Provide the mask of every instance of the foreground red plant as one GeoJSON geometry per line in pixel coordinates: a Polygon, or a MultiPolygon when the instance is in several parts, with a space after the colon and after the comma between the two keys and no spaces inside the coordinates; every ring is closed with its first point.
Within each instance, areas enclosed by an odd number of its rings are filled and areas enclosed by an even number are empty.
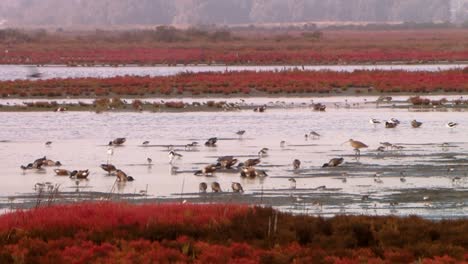
{"type": "Polygon", "coordinates": [[[269,208],[253,208],[245,206],[225,205],[137,205],[110,203],[97,203],[57,206],[7,214],[0,217],[0,263],[183,263],[187,262],[200,263],[377,263],[408,263],[419,260],[423,263],[460,263],[468,260],[467,220],[458,220],[434,222],[415,217],[405,218],[389,217],[343,216],[328,219],[279,213],[269,208]]]}
{"type": "Polygon", "coordinates": [[[251,71],[214,73],[187,73],[165,77],[133,77],[129,76],[109,78],[56,79],[35,81],[26,80],[8,81],[0,82],[0,94],[4,97],[62,97],[69,96],[73,97],[94,96],[128,96],[139,97],[161,95],[178,95],[186,93],[190,95],[212,94],[271,94],[312,93],[338,93],[353,91],[357,93],[369,92],[392,93],[405,92],[418,93],[441,92],[455,92],[460,93],[468,91],[468,68],[464,70],[454,70],[439,72],[376,71],[335,72],[331,71],[302,71],[298,70],[274,72],[255,72],[251,71]]]}

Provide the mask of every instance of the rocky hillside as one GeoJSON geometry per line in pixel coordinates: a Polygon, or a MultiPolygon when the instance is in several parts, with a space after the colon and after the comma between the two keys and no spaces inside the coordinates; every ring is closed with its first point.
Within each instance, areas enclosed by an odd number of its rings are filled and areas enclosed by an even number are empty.
{"type": "Polygon", "coordinates": [[[1,0],[0,9],[0,21],[6,20],[8,25],[21,25],[60,26],[65,27],[87,25],[95,26],[122,25],[184,24],[237,24],[316,21],[412,21],[421,22],[454,20],[454,14],[466,17],[464,6],[468,0],[299,0],[65,0],[1,0]]]}

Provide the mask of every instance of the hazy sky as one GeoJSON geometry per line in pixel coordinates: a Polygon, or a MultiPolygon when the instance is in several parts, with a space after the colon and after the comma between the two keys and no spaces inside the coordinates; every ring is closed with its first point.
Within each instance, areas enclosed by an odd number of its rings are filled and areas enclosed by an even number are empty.
{"type": "Polygon", "coordinates": [[[11,25],[60,26],[65,27],[85,25],[101,25],[106,26],[133,25],[176,24],[242,24],[296,22],[321,21],[373,21],[378,22],[411,21],[420,22],[456,20],[463,21],[468,18],[468,0],[0,0],[0,23],[11,25]]]}

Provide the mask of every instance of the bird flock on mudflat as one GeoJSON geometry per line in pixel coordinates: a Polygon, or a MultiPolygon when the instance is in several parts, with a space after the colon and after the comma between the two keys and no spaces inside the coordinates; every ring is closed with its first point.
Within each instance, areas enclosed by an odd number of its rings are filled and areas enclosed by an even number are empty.
{"type": "MultiPolygon", "coordinates": [[[[196,176],[212,176],[218,171],[223,171],[238,172],[241,178],[263,178],[268,176],[267,172],[256,167],[261,162],[264,157],[268,156],[269,148],[262,148],[257,152],[258,158],[251,158],[241,162],[233,156],[222,156],[218,158],[215,163],[209,164],[198,170],[193,173],[196,176]]],[[[126,138],[122,137],[108,142],[108,158],[107,163],[100,164],[100,168],[110,175],[115,175],[116,181],[122,183],[134,181],[135,179],[111,163],[110,158],[114,152],[114,147],[122,146],[126,142],[126,138]]],[[[63,166],[61,162],[48,159],[44,156],[20,167],[23,171],[30,170],[42,170],[46,167],[58,167],[63,166]]],[[[87,179],[90,174],[89,169],[83,170],[70,170],[59,168],[54,169],[56,176],[67,176],[73,179],[87,179]]],[[[363,142],[353,139],[349,139],[340,145],[348,143],[353,149],[358,158],[362,149],[370,147],[363,142]]],[[[168,152],[169,163],[176,172],[177,168],[172,165],[184,156],[177,152],[172,145],[168,145],[168,152]]],[[[382,121],[372,118],[368,122],[375,126],[382,123],[388,128],[394,128],[401,124],[399,120],[392,118],[386,121],[382,121]]],[[[376,151],[381,152],[391,149],[402,150],[403,146],[398,145],[387,142],[381,142],[376,151]]],[[[322,168],[333,167],[337,167],[344,163],[344,157],[331,158],[328,162],[323,163],[322,168]]],[[[218,141],[218,137],[211,137],[206,140],[204,147],[213,148],[217,147],[218,141]]],[[[239,182],[232,182],[231,187],[232,191],[236,193],[243,193],[244,189],[239,182]]],[[[320,139],[321,135],[315,131],[305,134],[305,139],[320,139]]],[[[222,188],[218,182],[214,181],[210,185],[212,192],[222,192],[222,188]]],[[[201,146],[198,142],[191,142],[184,146],[184,150],[190,150],[201,146]]],[[[295,172],[301,168],[301,161],[298,159],[294,159],[292,163],[292,168],[295,172]]],[[[199,183],[199,191],[205,193],[209,187],[206,182],[199,183]]],[[[409,124],[414,128],[420,128],[423,123],[413,119],[409,124]]],[[[380,176],[377,172],[374,176],[374,182],[378,184],[383,182],[380,176]]],[[[290,188],[294,189],[296,186],[296,180],[292,177],[289,178],[290,188]]],[[[449,122],[445,125],[451,129],[455,128],[459,124],[454,122],[449,122]]],[[[234,133],[241,139],[246,132],[245,130],[240,130],[234,133]]],[[[286,146],[286,141],[280,141],[280,147],[282,148],[286,146]]],[[[151,158],[147,158],[147,164],[151,166],[153,162],[151,158]]],[[[140,145],[145,146],[149,146],[150,141],[145,141],[140,145]]],[[[48,141],[44,144],[48,147],[52,146],[52,141],[48,141]]],[[[400,181],[406,182],[405,176],[401,174],[400,181]]],[[[346,182],[346,175],[343,175],[343,182],[346,182]]]]}

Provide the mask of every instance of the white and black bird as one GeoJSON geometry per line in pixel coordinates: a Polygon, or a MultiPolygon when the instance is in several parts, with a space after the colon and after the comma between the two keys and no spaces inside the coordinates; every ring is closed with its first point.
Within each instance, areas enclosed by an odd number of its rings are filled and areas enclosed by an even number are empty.
{"type": "Polygon", "coordinates": [[[314,131],[311,131],[309,134],[310,137],[312,137],[312,139],[316,139],[320,138],[321,135],[318,133],[314,131]]]}
{"type": "Polygon", "coordinates": [[[243,130],[240,130],[235,133],[240,137],[242,137],[245,133],[247,131],[243,130]]]}
{"type": "Polygon", "coordinates": [[[179,159],[183,156],[181,154],[174,152],[176,151],[171,150],[168,155],[170,162],[171,165],[175,159],[179,159]]]}
{"type": "Polygon", "coordinates": [[[369,123],[374,125],[379,124],[382,122],[376,119],[372,118],[369,120],[369,123]]]}
{"type": "Polygon", "coordinates": [[[218,140],[218,138],[216,137],[211,137],[213,138],[209,138],[205,143],[205,146],[211,147],[215,147],[218,140]]]}
{"type": "Polygon", "coordinates": [[[457,124],[459,123],[453,122],[449,122],[445,125],[449,128],[454,128],[459,125],[457,124]]]}
{"type": "Polygon", "coordinates": [[[262,148],[258,153],[259,158],[261,158],[268,155],[268,153],[269,149],[267,148],[262,148]]]}

